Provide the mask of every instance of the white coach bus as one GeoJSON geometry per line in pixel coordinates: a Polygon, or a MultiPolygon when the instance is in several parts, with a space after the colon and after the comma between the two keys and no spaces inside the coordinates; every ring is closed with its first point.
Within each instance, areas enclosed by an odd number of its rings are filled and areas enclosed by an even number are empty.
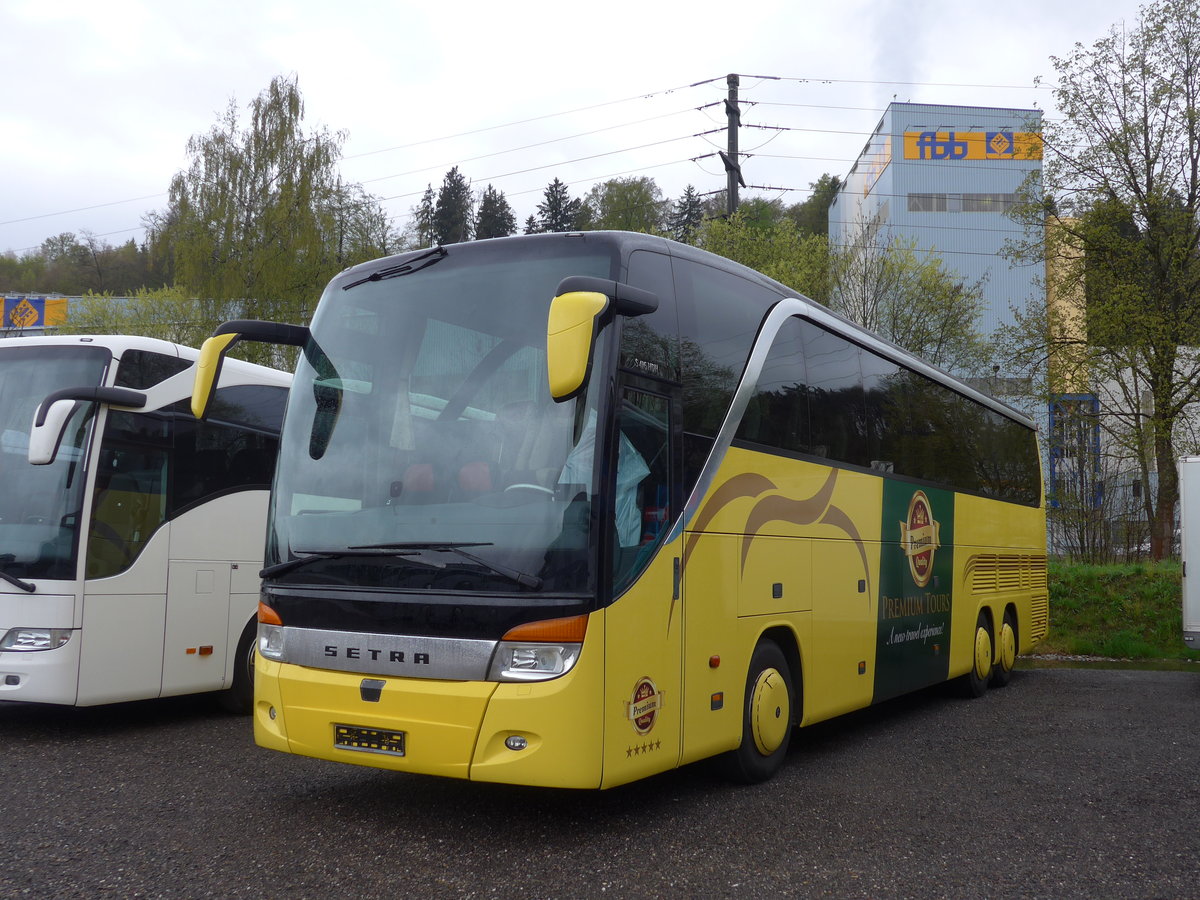
{"type": "Polygon", "coordinates": [[[0,700],[83,706],[217,690],[227,708],[248,712],[252,698],[254,637],[267,501],[290,376],[265,367],[230,360],[211,417],[201,423],[188,411],[197,350],[159,340],[125,336],[62,336],[0,339],[0,700]]]}

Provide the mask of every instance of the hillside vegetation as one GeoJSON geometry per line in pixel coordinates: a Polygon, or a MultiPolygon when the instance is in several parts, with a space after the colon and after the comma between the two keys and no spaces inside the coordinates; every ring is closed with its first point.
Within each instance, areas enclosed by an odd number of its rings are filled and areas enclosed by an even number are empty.
{"type": "Polygon", "coordinates": [[[1098,656],[1122,659],[1184,659],[1200,661],[1200,652],[1187,649],[1182,638],[1181,590],[1182,570],[1179,561],[1150,562],[1118,565],[1092,565],[1052,562],[1049,567],[1050,627],[1047,637],[1036,649],[1035,653],[1098,656]]]}

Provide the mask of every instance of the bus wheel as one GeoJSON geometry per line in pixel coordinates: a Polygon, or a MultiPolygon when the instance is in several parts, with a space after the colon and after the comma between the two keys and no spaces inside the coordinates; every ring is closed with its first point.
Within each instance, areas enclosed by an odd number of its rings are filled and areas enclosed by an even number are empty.
{"type": "Polygon", "coordinates": [[[992,636],[988,619],[985,613],[981,612],[977,620],[973,646],[973,653],[971,669],[962,679],[961,683],[964,695],[969,698],[976,698],[985,694],[993,669],[993,647],[992,636]]]}
{"type": "Polygon", "coordinates": [[[238,642],[234,666],[234,676],[232,686],[218,694],[218,702],[226,711],[240,715],[250,714],[253,707],[253,692],[257,622],[253,620],[247,626],[238,642]]]}
{"type": "Polygon", "coordinates": [[[1017,641],[1015,616],[1010,610],[1005,613],[997,643],[997,654],[996,663],[991,674],[990,683],[991,687],[1004,687],[1010,682],[1017,655],[1017,641]]]}
{"type": "Polygon", "coordinates": [[[743,732],[740,746],[724,757],[726,775],[733,780],[744,783],[756,783],[769,779],[780,767],[786,754],[794,724],[793,688],[787,661],[777,644],[765,639],[755,648],[748,671],[743,708],[743,732]]]}

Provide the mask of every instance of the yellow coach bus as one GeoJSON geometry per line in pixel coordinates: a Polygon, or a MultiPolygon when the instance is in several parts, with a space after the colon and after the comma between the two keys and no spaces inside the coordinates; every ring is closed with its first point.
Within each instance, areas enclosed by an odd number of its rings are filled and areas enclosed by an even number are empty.
{"type": "Polygon", "coordinates": [[[254,724],[256,742],[280,751],[413,773],[556,787],[606,788],[719,754],[735,779],[769,778],[782,762],[795,729],[948,679],[959,679],[970,695],[1009,681],[1017,654],[1029,650],[1048,629],[1044,506],[1035,428],[1027,418],[751,269],[683,245],[641,234],[597,232],[516,237],[436,248],[366,263],[335,277],[308,327],[248,321],[226,323],[206,344],[193,404],[202,416],[223,355],[238,340],[272,341],[302,347],[282,431],[262,576],[254,724]]]}

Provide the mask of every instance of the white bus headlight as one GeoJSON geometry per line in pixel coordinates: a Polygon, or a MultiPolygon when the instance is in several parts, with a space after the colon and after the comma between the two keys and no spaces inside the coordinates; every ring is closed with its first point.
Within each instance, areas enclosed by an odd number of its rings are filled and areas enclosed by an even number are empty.
{"type": "Polygon", "coordinates": [[[0,641],[0,651],[18,651],[25,652],[51,650],[61,647],[71,639],[72,629],[42,628],[25,628],[11,628],[0,641]]]}
{"type": "Polygon", "coordinates": [[[497,645],[489,673],[489,681],[539,681],[558,677],[569,671],[578,660],[587,626],[587,616],[580,616],[527,623],[509,630],[497,645]]]}
{"type": "Polygon", "coordinates": [[[524,644],[503,642],[498,645],[493,661],[490,680],[506,681],[543,680],[563,675],[572,668],[579,656],[580,644],[555,645],[547,644],[524,644]]]}
{"type": "Polygon", "coordinates": [[[265,624],[260,622],[258,626],[258,653],[265,658],[276,661],[285,661],[284,631],[281,626],[265,624]]]}

